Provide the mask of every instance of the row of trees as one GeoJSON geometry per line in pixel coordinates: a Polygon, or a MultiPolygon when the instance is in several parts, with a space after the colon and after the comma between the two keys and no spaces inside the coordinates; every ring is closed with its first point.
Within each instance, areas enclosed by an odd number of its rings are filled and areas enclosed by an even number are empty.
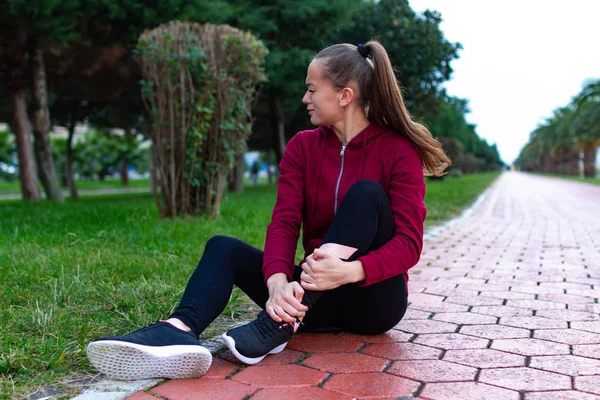
{"type": "Polygon", "coordinates": [[[600,79],[587,82],[582,89],[571,101],[568,105],[556,109],[551,117],[537,127],[530,135],[529,142],[525,145],[514,164],[523,170],[529,171],[575,175],[580,175],[579,163],[581,154],[583,154],[583,171],[584,177],[595,177],[597,173],[595,163],[597,152],[597,148],[600,144],[600,79]]]}
{"type": "MultiPolygon", "coordinates": [[[[143,75],[139,55],[134,54],[138,39],[144,30],[172,20],[219,24],[226,23],[253,34],[268,48],[264,66],[266,78],[252,108],[252,134],[248,140],[248,148],[273,153],[277,164],[290,137],[296,132],[309,126],[301,101],[307,64],[316,51],[329,44],[337,42],[360,43],[374,37],[382,41],[388,50],[405,91],[407,103],[418,120],[427,121],[433,133],[447,144],[447,150],[464,172],[493,168],[501,163],[496,148],[478,138],[474,126],[466,123],[467,104],[465,100],[448,97],[441,86],[452,74],[451,61],[457,58],[460,44],[447,42],[440,29],[441,15],[433,10],[416,15],[406,0],[347,0],[344,5],[326,0],[308,0],[293,2],[286,0],[173,0],[156,2],[104,0],[81,0],[68,2],[10,0],[0,3],[0,82],[0,120],[8,121],[15,135],[23,199],[40,199],[37,181],[38,175],[48,199],[62,200],[48,134],[52,125],[61,125],[70,129],[65,148],[66,169],[74,158],[75,125],[83,120],[98,128],[119,128],[126,132],[143,133],[150,137],[151,125],[140,95],[143,75]]],[[[236,171],[243,171],[243,152],[245,148],[235,148],[236,171]]],[[[73,192],[75,183],[68,182],[73,192]]]]}

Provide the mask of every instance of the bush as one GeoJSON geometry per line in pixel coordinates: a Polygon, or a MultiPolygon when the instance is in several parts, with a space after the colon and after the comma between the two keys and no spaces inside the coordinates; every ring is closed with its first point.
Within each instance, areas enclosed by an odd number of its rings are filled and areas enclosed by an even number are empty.
{"type": "Polygon", "coordinates": [[[182,214],[197,214],[204,212],[213,218],[219,216],[220,202],[223,195],[236,151],[243,149],[251,131],[251,106],[256,93],[256,85],[266,79],[262,66],[267,49],[260,41],[250,34],[226,25],[197,24],[174,21],[141,34],[136,52],[140,55],[144,80],[142,84],[142,95],[152,123],[151,138],[154,147],[153,160],[153,180],[156,184],[154,192],[157,205],[163,216],[173,217],[182,214]]]}

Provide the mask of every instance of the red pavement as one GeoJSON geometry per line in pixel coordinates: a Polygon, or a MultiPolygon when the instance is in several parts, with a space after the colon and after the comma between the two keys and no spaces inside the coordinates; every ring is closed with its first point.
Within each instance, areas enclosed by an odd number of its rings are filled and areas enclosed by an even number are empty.
{"type": "Polygon", "coordinates": [[[215,361],[207,375],[199,379],[173,380],[152,389],[148,393],[138,392],[129,399],[146,400],[157,399],[326,399],[379,398],[543,400],[550,399],[600,399],[600,221],[600,186],[507,172],[500,178],[470,215],[426,242],[420,263],[411,270],[409,308],[406,316],[391,332],[378,336],[304,334],[293,339],[283,353],[268,357],[259,365],[242,368],[228,352],[215,361]]]}

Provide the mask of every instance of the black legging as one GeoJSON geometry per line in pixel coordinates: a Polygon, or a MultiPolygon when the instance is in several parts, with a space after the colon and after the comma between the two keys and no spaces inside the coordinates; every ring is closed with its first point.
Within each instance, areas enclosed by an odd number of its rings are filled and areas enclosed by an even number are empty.
{"type": "MultiPolygon", "coordinates": [[[[263,252],[237,239],[223,236],[214,236],[206,244],[204,254],[190,279],[178,308],[170,317],[181,319],[197,336],[225,309],[234,283],[263,309],[269,296],[262,272],[263,252]]],[[[407,307],[407,287],[403,275],[398,275],[375,284],[360,288],[357,284],[347,284],[329,291],[305,291],[302,303],[311,306],[304,319],[300,331],[315,332],[335,332],[344,331],[361,334],[376,334],[385,332],[395,326],[404,315],[407,307]]],[[[336,243],[359,249],[347,260],[352,261],[372,250],[377,249],[393,237],[394,226],[389,201],[381,185],[369,180],[363,180],[353,185],[344,197],[323,243],[336,243]]],[[[296,266],[293,280],[300,281],[301,268],[296,266]]]]}

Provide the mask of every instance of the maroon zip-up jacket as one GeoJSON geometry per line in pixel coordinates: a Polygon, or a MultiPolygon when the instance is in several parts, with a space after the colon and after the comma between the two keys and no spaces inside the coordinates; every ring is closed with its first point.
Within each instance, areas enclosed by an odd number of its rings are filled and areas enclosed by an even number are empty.
{"type": "Polygon", "coordinates": [[[420,155],[417,148],[404,136],[390,129],[377,124],[372,123],[344,146],[330,126],[298,132],[287,144],[281,163],[277,198],[270,223],[267,229],[263,263],[263,271],[265,282],[272,274],[282,272],[292,281],[294,269],[295,253],[301,226],[303,230],[303,245],[306,257],[319,247],[334,219],[335,211],[346,193],[353,184],[362,179],[372,180],[381,184],[389,198],[395,226],[394,237],[382,247],[359,258],[365,271],[366,279],[358,284],[364,287],[403,273],[408,282],[407,271],[417,263],[421,254],[423,238],[423,225],[427,211],[424,202],[426,189],[420,155]]]}

